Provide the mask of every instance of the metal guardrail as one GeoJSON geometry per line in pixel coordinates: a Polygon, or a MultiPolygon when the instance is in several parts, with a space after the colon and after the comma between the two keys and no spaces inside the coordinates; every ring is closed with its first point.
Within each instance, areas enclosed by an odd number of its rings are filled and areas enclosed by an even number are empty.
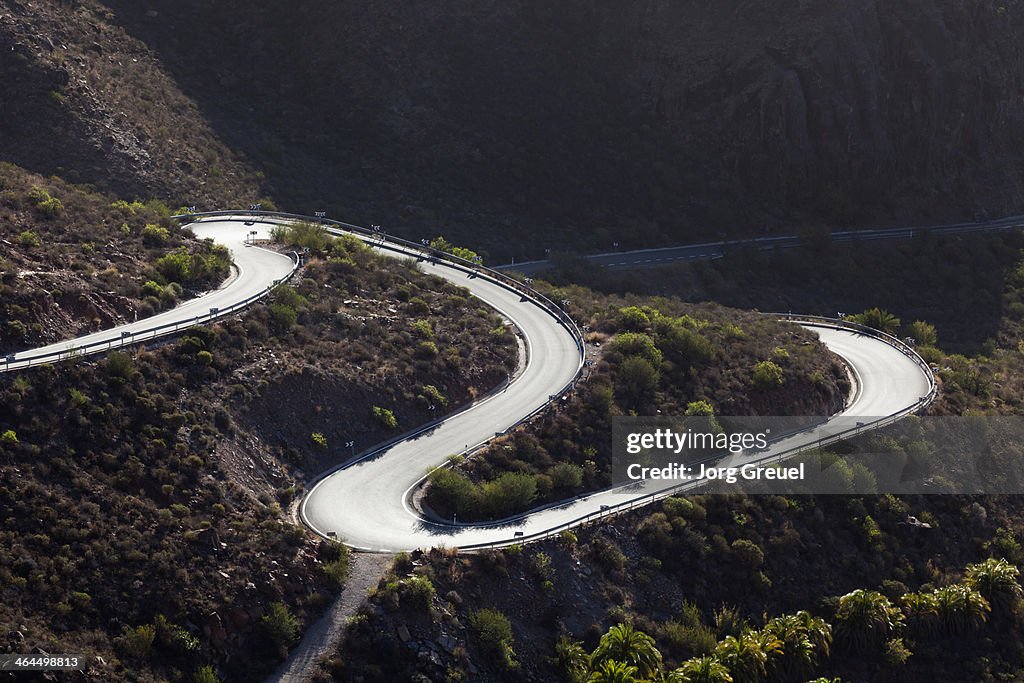
{"type": "MultiPolygon", "coordinates": [[[[213,321],[233,314],[270,294],[277,287],[291,279],[298,267],[298,256],[292,253],[293,267],[288,274],[265,289],[243,300],[227,306],[210,309],[210,312],[196,316],[192,319],[148,327],[135,331],[125,331],[97,341],[74,346],[70,348],[34,355],[12,354],[4,359],[4,365],[0,367],[0,372],[24,369],[36,365],[76,359],[141,343],[173,334],[196,325],[213,321]],[[13,369],[11,364],[18,364],[13,369]]],[[[112,328],[111,333],[115,332],[118,328],[112,328]]]]}
{"type": "MultiPolygon", "coordinates": [[[[567,312],[544,295],[523,282],[491,268],[427,246],[353,224],[322,217],[315,217],[276,211],[216,211],[194,213],[172,216],[172,218],[185,222],[196,218],[226,216],[257,216],[281,219],[287,221],[307,221],[335,227],[327,229],[334,234],[352,234],[373,246],[436,262],[440,261],[470,274],[488,279],[532,301],[553,316],[573,337],[580,357],[577,369],[572,379],[552,395],[560,395],[574,386],[582,372],[585,356],[585,344],[582,330],[567,312]]],[[[506,429],[512,429],[533,418],[549,405],[549,401],[506,429]]]]}
{"type": "Polygon", "coordinates": [[[922,397],[922,401],[927,400],[921,408],[926,407],[935,397],[937,390],[937,384],[934,373],[930,366],[917,352],[914,348],[899,338],[877,329],[845,319],[839,319],[820,316],[785,313],[765,313],[764,315],[774,317],[793,322],[807,322],[815,325],[846,329],[878,339],[898,350],[911,359],[923,370],[929,381],[929,391],[926,397],[922,397]]]}
{"type": "MultiPolygon", "coordinates": [[[[898,350],[916,362],[929,379],[929,391],[914,404],[896,413],[837,432],[810,444],[795,447],[758,459],[751,460],[748,464],[766,464],[777,463],[809,451],[816,450],[864,432],[890,425],[907,416],[919,412],[932,403],[937,395],[938,387],[932,369],[914,349],[898,338],[873,328],[849,321],[818,316],[768,313],[766,315],[794,322],[805,322],[815,325],[846,329],[878,339],[898,350]]],[[[459,546],[464,550],[482,550],[545,540],[577,527],[647,505],[679,493],[686,489],[698,488],[703,482],[685,482],[620,503],[608,505],[547,530],[502,541],[459,546]]],[[[487,526],[509,524],[544,509],[567,504],[598,494],[620,489],[624,490],[636,484],[627,484],[622,486],[584,494],[576,498],[556,502],[507,519],[486,522],[487,526]]]]}
{"type": "MultiPolygon", "coordinates": [[[[217,211],[178,215],[171,217],[186,223],[198,218],[222,216],[258,216],[314,222],[336,226],[343,233],[353,233],[364,241],[405,254],[445,262],[466,272],[487,278],[532,300],[544,308],[570,332],[580,353],[580,364],[573,378],[554,395],[559,395],[576,383],[583,366],[585,347],[582,331],[568,313],[545,296],[522,282],[495,270],[448,253],[341,221],[281,212],[259,211],[217,211]]],[[[930,367],[913,348],[894,336],[858,323],[818,316],[770,313],[768,315],[790,321],[842,328],[879,339],[915,361],[924,371],[929,380],[929,392],[915,404],[895,414],[836,433],[811,445],[800,446],[751,462],[758,463],[780,462],[787,458],[843,440],[852,434],[879,428],[895,422],[928,406],[937,394],[937,383],[930,367]]],[[[243,300],[190,320],[164,324],[59,351],[27,357],[15,357],[19,367],[30,367],[33,361],[66,360],[94,354],[173,334],[182,329],[228,316],[267,296],[278,286],[292,277],[298,268],[299,260],[295,254],[295,262],[289,274],[266,289],[243,300]]],[[[547,539],[569,529],[625,511],[648,505],[694,485],[689,483],[680,484],[634,499],[602,508],[544,531],[503,541],[462,546],[465,550],[493,548],[547,539]]],[[[506,429],[511,430],[529,420],[548,406],[550,400],[506,429]]],[[[534,511],[488,524],[506,524],[538,511],[534,511]]],[[[565,504],[570,501],[557,501],[546,507],[565,504]]],[[[440,420],[424,428],[432,428],[445,420],[440,420]]],[[[382,449],[376,449],[363,457],[368,457],[382,449]]],[[[0,372],[9,369],[10,362],[0,372]]]]}
{"type": "MultiPolygon", "coordinates": [[[[325,224],[331,234],[352,235],[377,248],[390,250],[401,254],[443,263],[477,277],[485,278],[532,301],[542,308],[569,332],[575,342],[579,357],[577,368],[572,378],[538,407],[506,428],[504,434],[531,420],[546,409],[554,399],[573,387],[581,375],[585,358],[585,344],[582,330],[567,312],[544,295],[520,280],[482,265],[439,250],[356,225],[322,217],[312,217],[284,212],[251,211],[229,211],[201,212],[171,216],[185,224],[199,218],[229,216],[251,217],[256,216],[280,219],[284,221],[304,221],[325,224]]],[[[461,409],[430,423],[375,447],[355,459],[322,473],[312,484],[380,453],[398,442],[431,430],[472,406],[466,406],[461,409]]],[[[474,452],[492,440],[488,439],[468,449],[467,453],[474,452]]]]}
{"type": "Polygon", "coordinates": [[[256,216],[317,223],[338,228],[344,234],[352,234],[375,246],[387,248],[399,245],[410,255],[444,261],[467,272],[474,272],[528,297],[546,309],[568,329],[582,352],[584,348],[582,331],[568,313],[541,293],[523,282],[491,268],[433,248],[426,245],[418,244],[386,233],[374,231],[358,225],[323,217],[312,217],[300,214],[275,211],[239,211],[226,211],[200,212],[171,216],[179,221],[186,222],[199,218],[225,216],[256,216]]]}
{"type": "MultiPolygon", "coordinates": [[[[923,226],[912,226],[859,230],[833,231],[828,234],[829,240],[836,244],[851,244],[881,240],[913,238],[919,236],[952,236],[978,233],[1016,230],[1024,228],[1024,215],[1014,215],[1001,218],[978,222],[923,226]]],[[[726,249],[741,249],[747,247],[759,247],[763,249],[787,249],[805,246],[807,240],[799,235],[781,235],[777,236],[728,240],[694,244],[636,249],[621,251],[586,254],[582,258],[589,259],[613,256],[625,256],[643,254],[653,254],[685,248],[701,247],[712,250],[714,257],[721,257],[726,249]]],[[[495,267],[504,270],[515,271],[517,267],[530,266],[547,263],[547,259],[540,259],[500,265],[495,267]]]]}

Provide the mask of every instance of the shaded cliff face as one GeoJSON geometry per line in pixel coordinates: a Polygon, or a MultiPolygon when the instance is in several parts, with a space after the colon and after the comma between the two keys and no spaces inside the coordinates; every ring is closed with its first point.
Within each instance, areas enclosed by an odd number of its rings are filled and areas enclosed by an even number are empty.
{"type": "Polygon", "coordinates": [[[111,22],[148,46],[224,142],[266,175],[268,189],[279,203],[298,210],[326,209],[352,219],[380,222],[418,238],[424,230],[488,246],[496,256],[526,256],[571,245],[596,249],[755,231],[765,227],[824,221],[832,225],[949,219],[1016,210],[1022,202],[1022,86],[1024,7],[1016,1],[997,4],[947,0],[814,0],[602,3],[499,3],[476,0],[450,8],[427,2],[344,3],[306,0],[288,3],[105,0],[111,22]]]}

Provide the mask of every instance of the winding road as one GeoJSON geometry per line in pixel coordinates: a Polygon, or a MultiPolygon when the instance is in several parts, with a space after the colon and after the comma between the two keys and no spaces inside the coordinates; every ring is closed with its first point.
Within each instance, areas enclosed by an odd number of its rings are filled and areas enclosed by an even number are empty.
{"type": "MultiPolygon", "coordinates": [[[[423,519],[410,504],[411,494],[431,469],[443,464],[450,455],[466,451],[519,423],[562,393],[578,376],[584,358],[577,331],[546,304],[503,281],[500,275],[424,255],[422,248],[358,231],[354,235],[390,255],[419,257],[422,270],[461,285],[517,326],[527,345],[528,363],[507,387],[396,443],[360,456],[357,460],[322,476],[301,502],[300,517],[314,531],[366,551],[389,552],[441,545],[465,548],[505,545],[540,538],[622,509],[645,504],[683,488],[666,489],[664,482],[653,481],[602,491],[493,524],[440,524],[423,519]]],[[[95,353],[166,334],[240,308],[263,295],[294,272],[295,262],[286,256],[245,243],[252,236],[267,238],[272,227],[284,219],[230,214],[195,220],[190,226],[197,236],[210,238],[229,247],[238,272],[219,289],[156,317],[10,357],[0,371],[17,369],[70,354],[95,353]]],[[[815,444],[841,421],[862,417],[869,428],[876,419],[910,413],[927,403],[934,391],[934,379],[926,364],[893,339],[824,322],[803,322],[827,347],[846,361],[857,381],[858,391],[844,410],[815,429],[776,442],[756,460],[769,460],[794,448],[815,444]]],[[[341,233],[340,223],[330,231],[341,233]]]]}
{"type": "Polygon", "coordinates": [[[32,365],[92,354],[174,333],[189,326],[221,316],[264,295],[269,287],[290,277],[296,265],[293,259],[279,253],[248,244],[249,232],[256,230],[258,239],[267,239],[274,223],[260,222],[252,226],[245,226],[241,220],[218,219],[194,224],[192,228],[197,237],[213,239],[229,248],[234,265],[233,274],[217,289],[183,303],[171,310],[137,321],[106,330],[22,352],[0,357],[0,371],[23,369],[32,365]]]}
{"type": "MultiPolygon", "coordinates": [[[[784,235],[711,242],[680,246],[579,255],[592,264],[612,270],[619,270],[668,265],[672,263],[722,258],[729,250],[750,249],[765,251],[798,248],[806,244],[806,238],[796,235],[784,235]]],[[[953,224],[839,231],[828,233],[828,240],[834,244],[860,244],[883,240],[904,240],[922,236],[949,236],[1018,230],[1024,227],[1024,216],[1017,215],[984,221],[953,224]]],[[[517,272],[529,276],[540,274],[552,267],[548,260],[535,260],[497,266],[496,270],[517,272]]]]}

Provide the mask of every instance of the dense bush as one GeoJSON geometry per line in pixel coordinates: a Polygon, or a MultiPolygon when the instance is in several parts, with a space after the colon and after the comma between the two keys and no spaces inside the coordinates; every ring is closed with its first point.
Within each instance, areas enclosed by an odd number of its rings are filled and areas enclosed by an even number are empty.
{"type": "Polygon", "coordinates": [[[502,437],[458,467],[456,472],[435,473],[427,493],[428,505],[446,519],[455,514],[466,520],[493,519],[525,511],[531,504],[551,502],[608,485],[611,480],[610,419],[621,414],[709,417],[713,429],[722,429],[715,415],[717,405],[731,414],[828,414],[839,408],[849,384],[843,367],[796,327],[763,317],[708,305],[696,307],[665,299],[607,299],[578,287],[547,292],[554,299],[568,298],[583,310],[575,314],[590,327],[589,339],[602,350],[602,356],[565,402],[506,437],[502,437]],[[778,395],[784,391],[788,405],[781,407],[778,395]]]}
{"type": "Polygon", "coordinates": [[[479,640],[483,649],[505,668],[516,668],[516,663],[514,649],[514,641],[510,622],[502,612],[494,609],[486,608],[473,612],[470,617],[470,625],[475,635],[479,640]]]}

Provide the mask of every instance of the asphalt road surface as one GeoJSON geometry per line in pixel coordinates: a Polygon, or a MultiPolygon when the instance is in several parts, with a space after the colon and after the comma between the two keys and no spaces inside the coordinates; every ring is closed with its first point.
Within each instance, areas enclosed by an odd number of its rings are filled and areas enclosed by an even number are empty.
{"type": "Polygon", "coordinates": [[[258,240],[268,238],[273,223],[259,222],[247,227],[239,220],[218,219],[194,224],[192,228],[199,238],[209,237],[229,248],[235,265],[234,274],[217,289],[183,303],[172,310],[114,328],[22,352],[0,357],[0,371],[16,370],[46,362],[53,362],[79,354],[100,353],[124,344],[144,341],[154,337],[153,333],[144,332],[160,326],[169,326],[160,333],[172,333],[179,329],[183,329],[210,315],[212,309],[226,309],[236,303],[263,292],[276,281],[286,278],[293,270],[293,260],[287,256],[246,243],[249,231],[256,231],[258,240]]]}
{"type": "MultiPolygon", "coordinates": [[[[713,242],[672,247],[593,254],[580,256],[591,263],[612,270],[633,269],[660,266],[680,262],[721,258],[730,250],[745,248],[767,250],[796,248],[804,245],[804,238],[794,235],[786,235],[713,242]]],[[[989,221],[933,226],[923,226],[831,232],[830,241],[836,244],[860,243],[873,241],[909,239],[926,234],[933,235],[956,235],[1013,230],[1024,226],[1024,216],[1012,216],[989,221]]],[[[497,270],[522,273],[527,276],[535,276],[551,268],[551,263],[547,259],[497,266],[497,270]]]]}
{"type": "MultiPolygon", "coordinates": [[[[470,274],[449,264],[421,260],[421,269],[466,287],[471,293],[514,323],[526,339],[529,363],[507,388],[482,400],[430,428],[323,477],[303,500],[299,510],[304,521],[316,532],[365,550],[390,552],[439,545],[462,547],[519,542],[583,521],[621,503],[650,503],[665,482],[648,482],[600,492],[498,523],[484,524],[439,524],[421,518],[409,503],[411,493],[432,468],[504,431],[551,400],[576,376],[582,360],[575,336],[546,309],[492,279],[470,274]]],[[[31,359],[52,351],[80,350],[87,344],[93,352],[105,350],[103,346],[142,340],[138,333],[159,324],[187,327],[216,309],[226,309],[260,293],[292,272],[293,262],[289,257],[245,243],[253,230],[263,239],[276,222],[265,218],[245,226],[242,217],[220,217],[191,224],[196,234],[229,246],[238,273],[218,289],[157,317],[16,355],[8,364],[11,371],[25,366],[31,359]]],[[[874,418],[891,415],[910,409],[930,390],[930,375],[912,359],[877,338],[827,326],[804,325],[815,331],[829,348],[847,361],[856,377],[858,392],[840,416],[874,418]]],[[[756,459],[765,459],[794,446],[815,443],[835,423],[835,417],[813,430],[781,440],[756,459]]],[[[416,250],[407,250],[406,256],[419,254],[416,250]]]]}

